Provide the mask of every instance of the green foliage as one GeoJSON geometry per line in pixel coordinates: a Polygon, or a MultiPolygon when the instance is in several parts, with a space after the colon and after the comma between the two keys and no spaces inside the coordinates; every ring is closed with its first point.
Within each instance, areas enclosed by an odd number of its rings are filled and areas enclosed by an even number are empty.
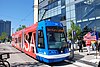
{"type": "Polygon", "coordinates": [[[1,39],[2,41],[6,39],[7,35],[7,33],[3,32],[2,33],[0,37],[0,41],[1,39]]]}
{"type": "Polygon", "coordinates": [[[20,27],[15,30],[17,31],[21,30],[27,27],[24,25],[20,26],[20,27]]]}
{"type": "Polygon", "coordinates": [[[73,37],[75,41],[80,35],[81,33],[81,28],[78,26],[71,20],[70,23],[71,21],[71,29],[68,30],[68,39],[72,39],[72,31],[75,31],[76,33],[77,34],[73,37]]]}
{"type": "Polygon", "coordinates": [[[24,25],[22,25],[22,28],[26,28],[26,26],[24,25]]]}

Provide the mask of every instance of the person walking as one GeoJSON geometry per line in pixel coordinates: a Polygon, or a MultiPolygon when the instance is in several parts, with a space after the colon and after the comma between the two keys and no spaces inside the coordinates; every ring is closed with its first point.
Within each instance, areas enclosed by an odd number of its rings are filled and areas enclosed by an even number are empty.
{"type": "Polygon", "coordinates": [[[91,40],[86,40],[86,44],[87,50],[88,51],[87,55],[90,55],[90,52],[91,40]]]}
{"type": "Polygon", "coordinates": [[[91,41],[92,49],[92,50],[96,50],[96,41],[94,40],[91,41]]]}
{"type": "Polygon", "coordinates": [[[100,55],[100,37],[96,43],[98,43],[96,45],[96,49],[99,53],[99,57],[100,55]]]}
{"type": "Polygon", "coordinates": [[[80,53],[80,51],[83,52],[82,45],[82,40],[80,38],[78,41],[79,51],[80,53]]]}
{"type": "Polygon", "coordinates": [[[100,42],[99,42],[97,47],[99,54],[100,57],[100,42]]]}

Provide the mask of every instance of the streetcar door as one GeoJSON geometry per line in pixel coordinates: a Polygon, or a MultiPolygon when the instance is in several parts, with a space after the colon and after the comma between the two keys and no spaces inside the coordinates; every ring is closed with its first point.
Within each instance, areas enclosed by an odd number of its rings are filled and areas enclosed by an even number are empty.
{"type": "Polygon", "coordinates": [[[37,37],[37,53],[42,54],[45,52],[45,44],[44,37],[43,30],[38,30],[37,34],[38,32],[37,37]]]}

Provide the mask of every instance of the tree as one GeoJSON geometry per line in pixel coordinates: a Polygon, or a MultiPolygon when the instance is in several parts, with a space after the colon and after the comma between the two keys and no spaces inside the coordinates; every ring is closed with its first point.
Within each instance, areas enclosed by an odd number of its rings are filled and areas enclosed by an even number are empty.
{"type": "Polygon", "coordinates": [[[0,40],[4,41],[6,39],[7,35],[7,33],[6,32],[2,32],[1,37],[0,35],[0,40]]]}
{"type": "Polygon", "coordinates": [[[68,30],[68,39],[72,39],[72,31],[76,31],[74,32],[76,33],[74,37],[73,37],[75,41],[78,37],[79,37],[81,33],[81,29],[79,25],[78,27],[73,21],[74,20],[69,21],[71,22],[71,29],[68,30]]]}
{"type": "Polygon", "coordinates": [[[24,25],[21,26],[20,24],[20,27],[15,30],[18,31],[23,29],[27,27],[24,25]]]}
{"type": "Polygon", "coordinates": [[[27,27],[24,25],[22,25],[23,30],[25,28],[27,27]]]}

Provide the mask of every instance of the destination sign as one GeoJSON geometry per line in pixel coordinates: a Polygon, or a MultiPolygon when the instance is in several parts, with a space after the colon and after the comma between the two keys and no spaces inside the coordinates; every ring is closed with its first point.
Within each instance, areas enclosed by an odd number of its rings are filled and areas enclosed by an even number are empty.
{"type": "Polygon", "coordinates": [[[57,28],[53,27],[55,28],[51,27],[53,28],[47,28],[47,31],[50,32],[64,32],[63,28],[57,28]]]}

